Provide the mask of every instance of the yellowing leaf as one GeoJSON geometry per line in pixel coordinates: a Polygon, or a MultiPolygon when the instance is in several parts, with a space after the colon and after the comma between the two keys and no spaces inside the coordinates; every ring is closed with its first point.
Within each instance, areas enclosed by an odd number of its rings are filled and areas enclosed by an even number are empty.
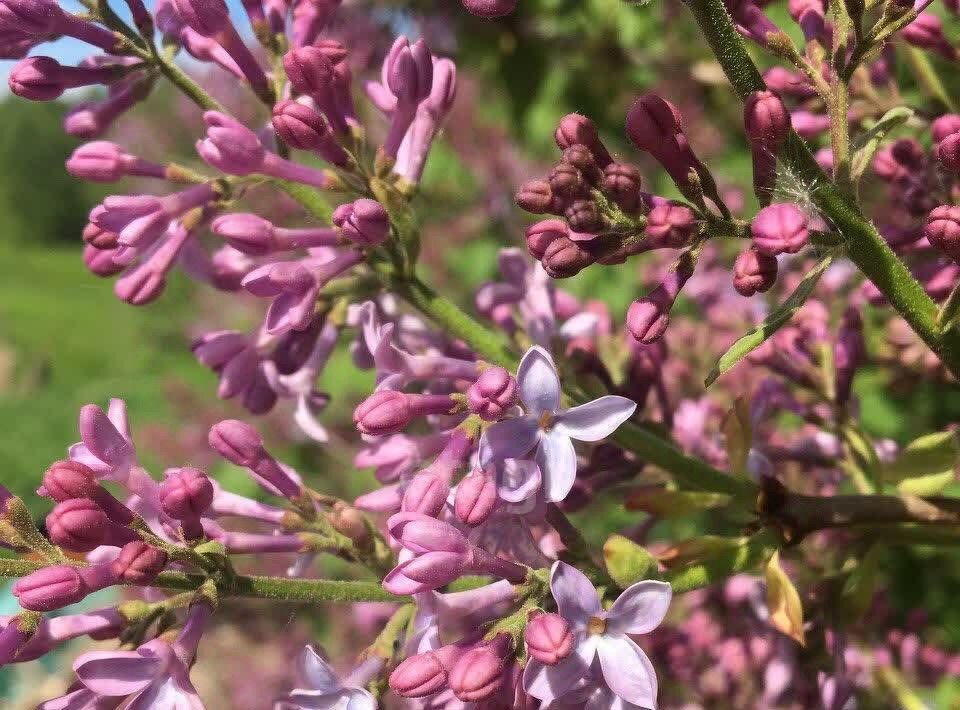
{"type": "Polygon", "coordinates": [[[803,611],[801,601],[798,593],[792,582],[780,566],[779,552],[775,552],[771,557],[767,565],[765,573],[767,592],[767,602],[769,613],[769,621],[772,626],[801,644],[805,645],[803,625],[803,611]]]}
{"type": "Polygon", "coordinates": [[[738,397],[730,411],[726,415],[723,422],[722,428],[726,441],[726,445],[729,461],[729,469],[732,474],[746,474],[748,454],[752,441],[752,429],[749,405],[745,397],[738,397]]]}
{"type": "Polygon", "coordinates": [[[608,538],[603,547],[603,551],[606,567],[611,577],[621,588],[625,588],[637,582],[648,578],[657,571],[656,560],[646,549],[621,535],[613,535],[608,538]]]}
{"type": "Polygon", "coordinates": [[[629,510],[638,510],[662,517],[681,517],[704,510],[721,507],[730,503],[731,497],[725,494],[688,491],[678,491],[657,487],[637,489],[628,496],[624,506],[629,510]]]}

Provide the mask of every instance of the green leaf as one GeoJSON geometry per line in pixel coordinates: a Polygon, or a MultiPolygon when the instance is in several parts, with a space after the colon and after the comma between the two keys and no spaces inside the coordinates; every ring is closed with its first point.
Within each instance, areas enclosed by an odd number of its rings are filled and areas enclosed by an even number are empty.
{"type": "Polygon", "coordinates": [[[685,491],[678,491],[660,488],[646,488],[635,491],[628,497],[625,506],[628,510],[639,510],[661,517],[684,517],[705,510],[722,507],[730,503],[732,497],[727,494],[685,491]]]}
{"type": "Polygon", "coordinates": [[[943,492],[943,490],[955,480],[955,474],[953,470],[949,470],[936,474],[931,474],[903,479],[896,485],[899,492],[906,495],[921,496],[928,496],[937,495],[943,492]]]}
{"type": "Polygon", "coordinates": [[[914,114],[913,110],[905,106],[901,106],[890,110],[856,141],[854,154],[851,163],[851,175],[854,180],[858,180],[870,165],[875,154],[886,136],[894,129],[908,121],[914,114]]]}
{"type": "Polygon", "coordinates": [[[841,594],[842,619],[846,622],[856,622],[865,614],[874,598],[878,576],[880,551],[880,545],[872,545],[858,562],[845,581],[841,594]]]}
{"type": "Polygon", "coordinates": [[[607,571],[620,588],[625,588],[652,575],[656,572],[656,560],[646,549],[621,535],[611,535],[604,544],[603,551],[607,571]]]}
{"type": "Polygon", "coordinates": [[[953,469],[960,461],[960,437],[955,431],[946,431],[921,436],[904,447],[894,461],[882,467],[882,474],[886,482],[898,484],[901,480],[942,474],[953,469]]]}
{"type": "Polygon", "coordinates": [[[818,263],[803,279],[791,295],[757,327],[736,341],[720,358],[705,380],[705,386],[709,387],[718,377],[728,371],[741,360],[764,342],[783,326],[791,320],[811,294],[822,275],[832,262],[834,256],[832,253],[823,257],[818,263]]]}

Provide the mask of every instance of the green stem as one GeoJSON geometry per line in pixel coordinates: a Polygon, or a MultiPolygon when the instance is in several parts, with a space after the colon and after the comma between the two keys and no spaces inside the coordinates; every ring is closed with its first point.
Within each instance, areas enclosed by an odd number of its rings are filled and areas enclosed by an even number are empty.
{"type": "Polygon", "coordinates": [[[956,326],[958,317],[960,317],[960,282],[958,282],[942,305],[937,317],[937,323],[942,332],[946,332],[956,326]]]}
{"type": "Polygon", "coordinates": [[[224,111],[225,109],[211,96],[181,69],[174,61],[168,59],[161,52],[157,52],[154,57],[157,67],[170,81],[199,106],[205,110],[224,111]]]}
{"type": "MultiPolygon", "coordinates": [[[[876,229],[862,214],[856,204],[840,192],[816,163],[808,147],[795,132],[791,132],[779,158],[806,184],[810,185],[810,197],[816,205],[833,223],[845,239],[848,256],[877,287],[896,311],[903,317],[922,340],[936,353],[955,376],[960,377],[960,332],[954,331],[941,334],[936,324],[937,306],[890,248],[876,229]]],[[[687,4],[737,94],[744,100],[751,92],[767,89],[762,76],[747,52],[721,0],[688,0],[687,4]]]]}

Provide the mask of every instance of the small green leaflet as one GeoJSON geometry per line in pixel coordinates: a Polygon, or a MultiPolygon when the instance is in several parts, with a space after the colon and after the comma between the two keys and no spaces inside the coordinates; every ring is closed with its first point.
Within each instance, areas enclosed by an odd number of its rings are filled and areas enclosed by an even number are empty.
{"type": "Polygon", "coordinates": [[[852,160],[851,173],[854,180],[858,180],[869,166],[883,139],[894,129],[909,120],[913,115],[913,110],[907,107],[897,107],[890,110],[857,140],[855,147],[856,151],[852,160]]]}
{"type": "Polygon", "coordinates": [[[718,377],[726,372],[775,333],[779,329],[791,320],[811,294],[823,273],[833,261],[834,254],[830,253],[823,257],[818,263],[803,279],[792,294],[756,328],[740,338],[722,355],[705,380],[705,386],[709,387],[718,377]]]}

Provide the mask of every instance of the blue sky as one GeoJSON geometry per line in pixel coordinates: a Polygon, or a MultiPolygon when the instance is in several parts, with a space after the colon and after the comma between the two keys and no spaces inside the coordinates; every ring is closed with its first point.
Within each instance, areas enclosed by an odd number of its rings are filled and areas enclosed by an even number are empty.
{"type": "MultiPolygon", "coordinates": [[[[55,42],[40,45],[33,50],[32,54],[52,56],[62,63],[67,64],[75,64],[90,54],[98,53],[100,50],[72,38],[63,38],[55,42]]],[[[239,0],[227,0],[232,15],[235,19],[236,23],[242,34],[250,35],[249,26],[245,18],[245,13],[239,0]]],[[[8,93],[7,80],[11,67],[17,62],[0,60],[0,74],[2,81],[0,92],[8,93]]],[[[111,4],[115,11],[126,19],[130,19],[126,4],[121,0],[111,0],[111,4]]],[[[66,10],[76,12],[82,10],[82,6],[73,0],[61,0],[59,4],[66,10]]],[[[147,8],[153,8],[154,0],[146,0],[147,8]]]]}

